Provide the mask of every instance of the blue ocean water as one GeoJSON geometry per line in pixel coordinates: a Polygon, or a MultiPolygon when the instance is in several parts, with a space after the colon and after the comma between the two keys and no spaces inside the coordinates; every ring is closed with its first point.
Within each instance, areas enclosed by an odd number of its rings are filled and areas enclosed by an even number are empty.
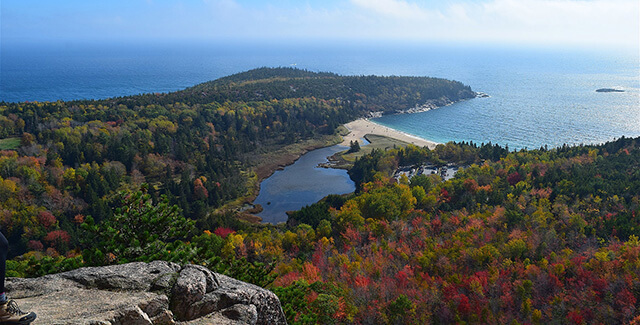
{"type": "Polygon", "coordinates": [[[0,100],[12,102],[83,99],[95,99],[151,92],[169,92],[235,73],[262,66],[294,66],[315,71],[328,71],[351,75],[406,75],[439,77],[457,80],[471,86],[473,90],[487,92],[492,97],[474,99],[428,112],[411,115],[386,116],[374,121],[393,128],[439,142],[454,141],[494,142],[516,148],[604,142],[619,136],[640,136],[640,65],[637,51],[627,52],[545,49],[523,49],[474,45],[460,46],[441,44],[418,45],[405,43],[368,44],[354,44],[339,42],[281,44],[264,42],[252,43],[197,43],[193,42],[157,43],[30,43],[8,44],[3,41],[0,59],[0,100]],[[624,89],[625,93],[596,93],[595,88],[616,87],[624,89]]]}
{"type": "MultiPolygon", "coordinates": [[[[490,98],[477,98],[427,112],[410,115],[384,116],[374,121],[383,125],[438,142],[458,141],[491,142],[506,145],[513,149],[548,147],[605,142],[623,136],[640,136],[640,65],[638,58],[595,55],[591,53],[534,52],[496,53],[492,56],[489,52],[477,58],[467,60],[454,58],[457,69],[452,69],[449,78],[463,81],[475,90],[489,94],[490,98]],[[594,91],[600,88],[610,88],[623,89],[623,93],[599,93],[594,91]]],[[[438,62],[437,66],[445,66],[445,62],[438,62]]]]}
{"type": "MultiPolygon", "coordinates": [[[[349,75],[402,75],[439,77],[461,81],[476,91],[486,92],[492,97],[473,99],[427,112],[408,115],[393,115],[375,119],[377,123],[438,142],[457,141],[491,142],[507,145],[512,149],[585,143],[599,143],[622,136],[640,136],[640,59],[637,51],[629,52],[541,49],[524,49],[473,45],[461,46],[442,44],[375,43],[357,44],[341,42],[280,44],[264,42],[252,43],[206,43],[184,42],[162,43],[87,43],[69,42],[47,43],[9,43],[2,41],[0,53],[0,100],[10,102],[97,99],[153,92],[171,92],[235,73],[259,67],[293,66],[314,71],[326,71],[349,75]],[[595,88],[624,88],[624,93],[596,93],[595,88]]],[[[254,201],[266,207],[261,214],[265,222],[286,221],[285,211],[298,209],[329,194],[353,192],[353,185],[345,171],[313,168],[335,148],[325,148],[306,154],[293,165],[262,182],[260,196],[254,201]]]]}

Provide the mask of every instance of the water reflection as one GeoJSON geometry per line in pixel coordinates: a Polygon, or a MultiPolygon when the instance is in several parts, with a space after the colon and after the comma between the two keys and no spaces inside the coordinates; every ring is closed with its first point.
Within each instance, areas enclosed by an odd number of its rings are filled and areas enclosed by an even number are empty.
{"type": "Polygon", "coordinates": [[[264,223],[274,223],[285,222],[287,218],[286,211],[294,211],[318,201],[329,194],[341,194],[352,193],[355,189],[355,185],[348,175],[346,170],[323,168],[317,168],[318,164],[327,162],[326,157],[330,156],[337,152],[348,149],[347,147],[337,145],[312,151],[304,155],[293,164],[278,171],[262,182],[260,192],[253,204],[261,204],[264,210],[257,215],[262,217],[264,223]]]}

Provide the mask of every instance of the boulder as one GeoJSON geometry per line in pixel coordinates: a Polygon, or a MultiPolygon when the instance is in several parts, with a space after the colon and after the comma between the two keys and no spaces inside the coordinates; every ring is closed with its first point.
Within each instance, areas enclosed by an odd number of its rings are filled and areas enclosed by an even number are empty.
{"type": "Polygon", "coordinates": [[[20,278],[7,278],[6,288],[9,297],[16,300],[23,310],[34,311],[38,314],[37,322],[43,324],[230,324],[286,324],[286,320],[277,296],[268,290],[215,273],[202,266],[194,265],[181,266],[177,264],[163,261],[156,261],[149,263],[140,262],[102,267],[87,267],[63,273],[28,279],[20,278]]]}

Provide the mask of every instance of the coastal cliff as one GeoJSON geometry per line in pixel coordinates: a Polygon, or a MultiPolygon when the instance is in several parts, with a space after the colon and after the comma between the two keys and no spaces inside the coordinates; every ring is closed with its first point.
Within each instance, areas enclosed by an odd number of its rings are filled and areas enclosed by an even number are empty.
{"type": "Polygon", "coordinates": [[[86,267],[67,272],[35,278],[8,278],[6,286],[8,294],[20,304],[23,309],[35,311],[38,315],[37,323],[46,324],[286,324],[286,320],[277,296],[268,290],[213,272],[201,266],[191,264],[183,266],[162,260],[149,263],[140,262],[101,267],[86,267]]]}

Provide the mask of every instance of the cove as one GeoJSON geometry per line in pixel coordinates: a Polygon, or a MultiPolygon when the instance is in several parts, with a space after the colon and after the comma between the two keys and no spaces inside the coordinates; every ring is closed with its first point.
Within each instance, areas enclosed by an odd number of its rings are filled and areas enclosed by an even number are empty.
{"type": "Polygon", "coordinates": [[[253,204],[260,204],[264,210],[257,215],[263,219],[263,223],[278,223],[287,221],[286,212],[298,210],[307,205],[313,204],[329,194],[345,194],[355,191],[355,184],[349,177],[346,170],[316,167],[321,163],[327,162],[327,157],[349,148],[337,145],[311,151],[301,156],[295,163],[277,171],[261,183],[259,194],[253,204]]]}

